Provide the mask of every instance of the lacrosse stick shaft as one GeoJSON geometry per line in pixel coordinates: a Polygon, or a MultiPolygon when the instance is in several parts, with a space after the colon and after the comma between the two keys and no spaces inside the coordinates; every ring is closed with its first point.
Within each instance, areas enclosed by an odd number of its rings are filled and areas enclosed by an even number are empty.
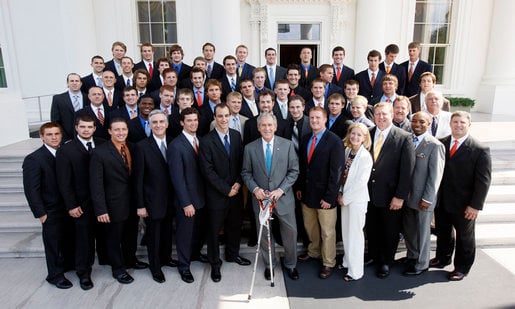
{"type": "Polygon", "coordinates": [[[253,271],[251,285],[250,290],[248,296],[248,300],[251,300],[252,295],[255,281],[256,272],[259,255],[260,246],[262,233],[263,227],[263,225],[260,225],[258,240],[255,257],[253,271]]]}

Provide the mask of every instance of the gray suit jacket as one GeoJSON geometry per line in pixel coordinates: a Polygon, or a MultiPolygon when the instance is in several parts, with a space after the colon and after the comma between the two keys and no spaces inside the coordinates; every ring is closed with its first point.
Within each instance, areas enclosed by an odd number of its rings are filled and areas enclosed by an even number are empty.
{"type": "Polygon", "coordinates": [[[445,149],[442,143],[428,133],[415,149],[415,166],[412,178],[412,185],[410,194],[407,202],[407,206],[414,209],[418,209],[419,201],[423,200],[432,204],[428,210],[429,211],[433,211],[436,203],[437,194],[442,177],[445,164],[445,149]]]}
{"type": "MultiPolygon", "coordinates": [[[[299,169],[298,159],[292,142],[279,136],[275,136],[273,148],[271,175],[268,175],[265,163],[265,158],[262,143],[262,137],[248,144],[244,150],[244,154],[242,172],[242,177],[251,194],[258,187],[271,191],[281,188],[285,194],[277,201],[276,211],[280,216],[295,210],[295,202],[292,187],[298,177],[299,169]]],[[[257,200],[253,195],[253,202],[256,206],[257,200]]]]}

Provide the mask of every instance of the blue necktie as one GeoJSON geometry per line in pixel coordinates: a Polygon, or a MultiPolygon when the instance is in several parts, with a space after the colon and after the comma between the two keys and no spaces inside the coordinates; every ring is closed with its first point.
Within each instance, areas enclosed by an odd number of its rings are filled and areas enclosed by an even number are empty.
{"type": "Polygon", "coordinates": [[[147,137],[150,136],[151,130],[149,124],[149,122],[147,121],[145,121],[145,129],[144,127],[145,133],[147,137]]]}
{"type": "Polygon", "coordinates": [[[272,67],[270,67],[269,72],[269,77],[271,88],[272,89],[274,89],[275,79],[275,75],[272,67]]]}
{"type": "Polygon", "coordinates": [[[234,91],[235,91],[236,87],[236,84],[234,78],[231,78],[231,90],[234,91]]]}
{"type": "Polygon", "coordinates": [[[419,140],[417,136],[413,135],[413,142],[416,149],[419,140]]]}
{"type": "Polygon", "coordinates": [[[265,158],[266,168],[267,166],[267,171],[270,176],[271,173],[272,159],[271,144],[269,143],[267,143],[265,158]]]}
{"type": "Polygon", "coordinates": [[[228,135],[227,133],[224,137],[224,146],[226,151],[229,156],[230,154],[230,146],[228,136],[228,135]]]}

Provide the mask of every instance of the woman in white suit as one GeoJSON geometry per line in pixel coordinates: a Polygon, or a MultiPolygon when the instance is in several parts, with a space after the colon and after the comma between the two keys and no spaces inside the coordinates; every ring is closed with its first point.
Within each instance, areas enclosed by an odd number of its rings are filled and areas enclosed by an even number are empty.
{"type": "Polygon", "coordinates": [[[369,150],[371,145],[371,140],[369,132],[366,126],[361,123],[353,123],[349,128],[344,141],[346,161],[344,175],[340,192],[338,198],[338,202],[341,207],[341,214],[342,236],[345,254],[343,260],[343,267],[348,269],[347,273],[344,277],[344,281],[352,281],[357,280],[363,277],[364,265],[363,254],[364,256],[364,235],[363,230],[369,197],[368,187],[367,185],[370,175],[373,163],[369,150]]]}

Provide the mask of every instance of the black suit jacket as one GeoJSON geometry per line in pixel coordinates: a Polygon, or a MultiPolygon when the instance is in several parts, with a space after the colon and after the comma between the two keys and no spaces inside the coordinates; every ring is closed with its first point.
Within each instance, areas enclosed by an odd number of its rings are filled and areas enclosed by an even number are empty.
{"type": "MultiPolygon", "coordinates": [[[[129,169],[126,166],[120,154],[113,143],[109,140],[94,149],[91,157],[90,166],[90,187],[95,215],[98,216],[108,213],[112,223],[121,222],[128,218],[130,211],[134,211],[132,205],[133,201],[132,180],[129,169]]],[[[126,145],[132,157],[134,156],[134,147],[132,143],[127,142],[126,145]]]]}
{"type": "Polygon", "coordinates": [[[352,121],[342,112],[336,119],[331,127],[329,129],[329,116],[326,125],[329,130],[335,134],[341,139],[345,138],[348,129],[352,121]]]}
{"type": "Polygon", "coordinates": [[[491,162],[490,149],[480,144],[477,140],[470,136],[460,146],[451,159],[449,156],[451,145],[451,135],[441,139],[445,147],[446,151],[446,158],[444,172],[439,193],[439,206],[444,208],[447,212],[457,214],[463,214],[467,206],[480,210],[482,211],[491,181],[491,162]]]}
{"type": "MultiPolygon", "coordinates": [[[[246,145],[257,139],[261,137],[261,135],[258,130],[257,123],[257,116],[248,119],[245,123],[244,128],[243,140],[243,144],[246,145]]],[[[275,133],[275,135],[286,138],[286,129],[288,125],[288,120],[283,120],[280,116],[276,115],[277,121],[277,130],[275,133]]]]}
{"type": "Polygon", "coordinates": [[[371,84],[368,73],[368,69],[360,72],[354,77],[359,83],[359,94],[367,98],[369,106],[379,102],[383,92],[382,89],[382,80],[385,74],[385,71],[378,70],[375,82],[373,88],[371,84]]]}
{"type": "MultiPolygon", "coordinates": [[[[221,80],[222,87],[221,91],[222,89],[221,101],[225,102],[228,94],[233,91],[231,87],[230,82],[227,76],[228,75],[224,75],[221,80]]],[[[239,89],[240,85],[239,86],[240,80],[242,78],[238,78],[236,74],[236,78],[235,80],[236,86],[234,91],[238,91],[239,93],[239,89]]]]}
{"type": "Polygon", "coordinates": [[[135,187],[136,209],[146,208],[146,209],[151,220],[156,220],[163,219],[173,208],[173,198],[171,181],[167,163],[161,152],[160,147],[156,142],[153,135],[137,143],[133,159],[133,175],[135,183],[135,187]]]}
{"type": "Polygon", "coordinates": [[[332,209],[337,205],[336,200],[341,183],[343,172],[345,156],[345,151],[340,138],[326,129],[313,153],[310,163],[307,162],[308,143],[312,136],[306,136],[301,140],[301,144],[299,148],[299,162],[300,172],[298,181],[296,185],[302,191],[302,202],[311,208],[321,208],[320,204],[321,199],[330,204],[332,209]]]}
{"type": "MultiPolygon", "coordinates": [[[[252,79],[253,77],[253,72],[256,67],[247,63],[245,63],[243,67],[241,75],[240,74],[239,79],[248,78],[252,79]]],[[[237,68],[237,72],[236,70],[237,76],[239,70],[237,68]]]]}
{"type": "Polygon", "coordinates": [[[109,109],[104,105],[103,107],[104,113],[104,124],[102,125],[93,110],[91,106],[88,106],[76,112],[76,116],[83,115],[90,115],[95,120],[96,130],[93,135],[96,137],[102,138],[106,140],[110,139],[110,134],[108,133],[108,129],[110,121],[109,109]]]}
{"type": "Polygon", "coordinates": [[[108,93],[104,91],[104,95],[105,97],[103,103],[104,106],[108,108],[108,112],[118,109],[126,104],[124,103],[123,98],[123,92],[115,88],[113,93],[111,94],[113,95],[112,102],[112,106],[109,106],[108,103],[107,96],[108,98],[108,93]]]}
{"type": "Polygon", "coordinates": [[[55,171],[56,159],[48,149],[44,145],[26,156],[23,162],[23,180],[24,192],[30,208],[35,218],[39,218],[47,214],[56,214],[61,215],[65,213],[65,209],[59,192],[59,188],[55,171]]]}
{"type": "MultiPolygon", "coordinates": [[[[287,72],[286,68],[276,65],[275,74],[274,84],[275,86],[275,82],[282,79],[286,79],[286,76],[287,72]]],[[[261,67],[266,71],[267,71],[267,74],[265,82],[265,87],[269,89],[273,89],[271,86],[270,80],[269,73],[266,66],[261,67]]]]}
{"type": "MultiPolygon", "coordinates": [[[[390,69],[390,73],[388,73],[394,75],[397,77],[398,81],[398,87],[396,93],[400,95],[404,94],[407,75],[403,67],[396,63],[393,63],[393,64],[390,69]]],[[[386,70],[384,62],[379,63],[379,69],[385,72],[386,75],[386,70]]]]}
{"type": "Polygon", "coordinates": [[[329,83],[329,88],[326,95],[325,96],[326,99],[330,96],[335,93],[338,93],[343,95],[343,88],[340,87],[332,83],[329,83]]]}
{"type": "MultiPolygon", "coordinates": [[[[181,68],[179,72],[177,72],[178,76],[178,82],[179,84],[182,80],[189,79],[190,79],[190,74],[192,67],[182,62],[181,68]]],[[[172,63],[170,67],[173,68],[173,64],[172,63]]]]}
{"type": "Polygon", "coordinates": [[[220,64],[216,62],[213,62],[213,67],[211,73],[212,74],[205,79],[209,79],[211,78],[215,79],[220,80],[225,76],[226,72],[223,66],[220,64]]]}
{"type": "MultiPolygon", "coordinates": [[[[374,163],[368,185],[371,203],[377,207],[389,207],[392,198],[395,197],[406,200],[410,191],[411,179],[415,163],[415,152],[411,135],[403,130],[392,125],[388,136],[384,139],[382,148],[377,159],[374,163]]],[[[370,129],[372,141],[372,146],[370,150],[372,157],[374,152],[375,134],[377,127],[370,129]]]]}
{"type": "Polygon", "coordinates": [[[93,78],[93,73],[90,74],[81,78],[82,85],[81,87],[81,91],[86,94],[87,94],[90,88],[94,86],[97,86],[96,81],[94,76],[93,78]]]}
{"type": "Polygon", "coordinates": [[[128,123],[131,119],[130,120],[130,115],[124,103],[123,105],[118,108],[113,110],[109,112],[110,119],[119,118],[124,118],[128,123]]]}
{"type": "Polygon", "coordinates": [[[166,133],[167,136],[172,138],[172,139],[176,137],[181,133],[183,129],[181,125],[180,124],[180,117],[179,108],[176,106],[172,106],[172,110],[171,114],[168,116],[168,120],[169,124],[166,133]]]}
{"type": "MultiPolygon", "coordinates": [[[[75,128],[75,111],[73,107],[73,104],[68,91],[53,96],[50,115],[51,121],[56,122],[60,124],[63,130],[63,134],[62,142],[73,139],[76,133],[75,128]]],[[[88,107],[89,101],[84,93],[82,93],[83,103],[83,108],[88,107]]]]}
{"type": "Polygon", "coordinates": [[[295,89],[290,89],[289,97],[290,97],[295,94],[295,95],[299,95],[307,102],[312,96],[312,95],[311,91],[307,89],[302,86],[298,85],[295,89]]]}
{"type": "Polygon", "coordinates": [[[425,72],[432,72],[432,66],[428,63],[420,59],[413,73],[411,80],[408,79],[409,61],[401,63],[401,65],[405,73],[406,79],[406,84],[404,92],[404,95],[410,97],[420,92],[420,75],[425,72]]]}
{"type": "MultiPolygon", "coordinates": [[[[202,173],[206,181],[206,194],[208,201],[206,207],[209,209],[217,209],[222,210],[228,206],[230,198],[228,196],[234,183],[238,183],[242,184],[241,173],[243,150],[240,132],[229,128],[230,154],[227,154],[226,150],[215,128],[202,139],[200,147],[200,165],[202,173]]],[[[242,198],[239,194],[233,198],[242,198]]]]}
{"type": "MultiPolygon", "coordinates": [[[[126,78],[123,74],[121,75],[116,77],[115,88],[118,90],[123,92],[123,89],[127,87],[126,82],[126,78]]],[[[132,79],[131,82],[131,86],[135,87],[134,83],[134,79],[132,79]]]]}
{"type": "Polygon", "coordinates": [[[128,125],[129,133],[127,139],[128,140],[133,143],[137,143],[146,138],[147,138],[147,136],[145,132],[145,130],[141,123],[140,117],[138,116],[128,121],[128,125]]]}
{"type": "MultiPolygon", "coordinates": [[[[64,201],[65,207],[70,210],[80,206],[84,213],[92,211],[91,202],[91,196],[89,184],[89,172],[90,154],[79,139],[76,136],[73,140],[63,145],[57,150],[56,159],[56,171],[59,189],[64,201]]],[[[98,138],[93,139],[96,148],[106,140],[98,138]]]]}
{"type": "Polygon", "coordinates": [[[337,72],[333,64],[333,78],[332,83],[343,89],[344,89],[344,85],[347,80],[354,79],[355,73],[353,69],[345,65],[342,66],[341,74],[339,80],[337,80],[337,72]]]}
{"type": "MultiPolygon", "coordinates": [[[[245,98],[242,98],[242,105],[241,109],[239,113],[240,114],[248,118],[250,118],[254,117],[254,116],[251,109],[250,108],[245,98]]],[[[258,109],[257,101],[254,102],[256,102],[256,106],[258,109]]]]}
{"type": "Polygon", "coordinates": [[[105,62],[105,66],[104,71],[111,71],[116,75],[114,76],[118,76],[118,73],[116,69],[115,64],[113,59],[109,60],[110,61],[105,62]]]}
{"type": "Polygon", "coordinates": [[[311,65],[308,71],[308,75],[306,79],[304,68],[303,70],[302,65],[301,67],[301,77],[299,81],[299,85],[300,85],[307,89],[311,89],[311,84],[313,80],[320,77],[319,71],[318,70],[315,66],[311,65]]]}
{"type": "Polygon", "coordinates": [[[182,132],[168,145],[167,154],[168,167],[175,193],[177,211],[183,211],[183,208],[191,204],[197,209],[202,209],[205,205],[205,192],[204,181],[202,177],[200,169],[199,158],[193,147],[182,132]]]}

